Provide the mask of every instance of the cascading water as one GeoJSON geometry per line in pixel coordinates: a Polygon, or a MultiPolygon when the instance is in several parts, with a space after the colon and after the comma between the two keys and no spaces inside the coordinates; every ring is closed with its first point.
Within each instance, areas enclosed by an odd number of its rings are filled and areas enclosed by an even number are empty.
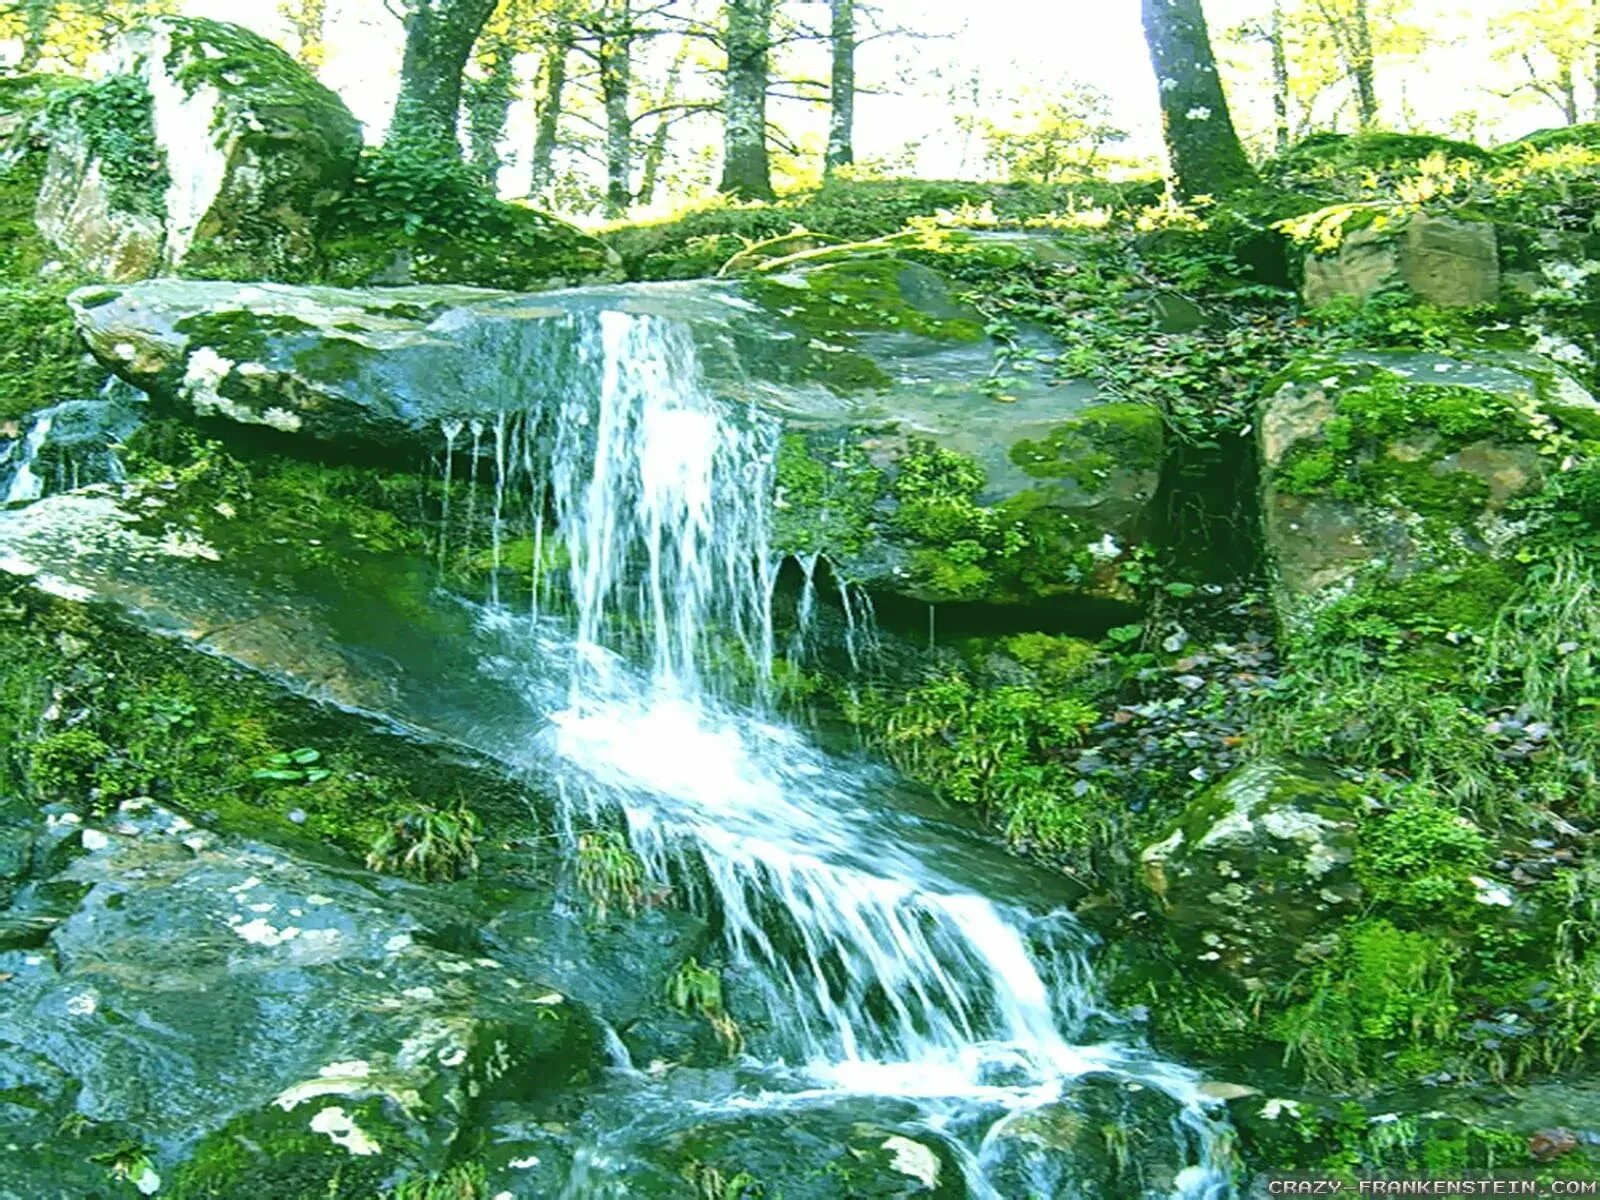
{"type": "MultiPolygon", "coordinates": [[[[572,375],[539,411],[446,425],[447,451],[463,449],[463,432],[493,474],[492,561],[499,566],[509,487],[525,489],[536,512],[548,505],[565,558],[568,616],[553,615],[537,573],[545,552],[536,542],[532,606],[508,603],[495,582],[483,620],[522,654],[496,654],[485,666],[519,685],[548,720],[539,744],[556,763],[572,819],[622,810],[633,846],[663,888],[673,886],[717,917],[734,985],[758,995],[774,1029],[745,1050],[774,1072],[769,1087],[726,1103],[777,1106],[846,1095],[909,1098],[962,1148],[970,1194],[997,1197],[992,1154],[1010,1121],[1068,1095],[1078,1079],[1108,1076],[1173,1097],[1172,1138],[1186,1164],[1163,1194],[1212,1200],[1230,1194],[1219,1129],[1206,1112],[1193,1074],[1155,1059],[1132,1039],[1105,1038],[1127,1027],[1097,1005],[1084,935],[1065,912],[1042,915],[988,897],[1005,866],[960,835],[887,802],[894,783],[884,771],[835,760],[759,707],[733,701],[727,678],[767,679],[774,660],[773,600],[779,565],[770,545],[769,519],[778,428],[771,416],[714,400],[701,385],[689,334],[668,320],[609,311],[571,318],[579,349],[572,375]],[[1075,1041],[1094,1028],[1102,1040],[1075,1041]]],[[[572,1199],[628,1194],[599,1146],[567,1185],[572,1199]]],[[[815,606],[815,561],[803,564],[802,622],[815,606]]]]}

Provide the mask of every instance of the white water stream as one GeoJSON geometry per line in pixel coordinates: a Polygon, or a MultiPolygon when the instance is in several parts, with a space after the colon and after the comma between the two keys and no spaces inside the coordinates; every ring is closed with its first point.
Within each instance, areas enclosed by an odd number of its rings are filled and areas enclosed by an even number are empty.
{"type": "MultiPolygon", "coordinates": [[[[771,674],[778,563],[769,540],[777,423],[708,396],[683,327],[662,319],[610,311],[574,318],[580,370],[539,411],[446,425],[446,448],[458,453],[475,448],[470,471],[492,473],[492,562],[507,543],[507,495],[514,488],[555,523],[551,543],[564,548],[570,620],[558,627],[537,582],[530,602],[503,596],[497,579],[484,620],[528,629],[525,659],[489,664],[503,678],[521,681],[548,718],[540,737],[560,770],[573,822],[620,808],[635,848],[661,885],[699,881],[690,901],[715,916],[722,932],[730,987],[757,990],[777,1032],[747,1047],[746,1054],[810,1081],[803,1095],[906,1097],[926,1104],[931,1129],[968,1109],[994,1114],[963,1149],[970,1194],[1000,1196],[989,1179],[989,1155],[1007,1122],[1070,1094],[1075,1080],[1098,1073],[1173,1098],[1177,1113],[1169,1132],[1186,1163],[1168,1194],[1194,1200],[1229,1196],[1224,1129],[1215,1122],[1188,1070],[1153,1058],[1126,1024],[1101,1010],[1085,948],[1089,942],[1068,913],[1032,911],[1005,898],[1008,880],[958,836],[889,803],[887,778],[880,772],[826,755],[801,732],[759,709],[729,700],[728,677],[763,681],[771,674]],[[1125,1040],[1104,1040],[1104,1030],[1129,1030],[1125,1040]],[[1101,1040],[1077,1041],[1092,1024],[1101,1040]]],[[[625,1194],[578,1170],[566,1195],[582,1199],[625,1194]]],[[[803,564],[802,619],[815,607],[815,561],[803,564]]],[[[544,533],[535,534],[535,564],[545,561],[544,533]]]]}

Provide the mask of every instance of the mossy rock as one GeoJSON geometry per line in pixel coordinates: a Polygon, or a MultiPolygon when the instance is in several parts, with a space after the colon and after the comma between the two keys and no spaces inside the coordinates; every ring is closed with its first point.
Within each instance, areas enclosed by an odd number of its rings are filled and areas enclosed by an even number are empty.
{"type": "MultiPolygon", "coordinates": [[[[70,1081],[64,1085],[34,1070],[30,1094],[54,1095],[52,1116],[116,1134],[141,1152],[180,1195],[224,1198],[274,1180],[278,1195],[322,1195],[330,1179],[371,1185],[441,1165],[477,1107],[494,1099],[530,1100],[589,1076],[604,1059],[599,1026],[571,999],[494,963],[430,946],[439,907],[421,888],[415,894],[255,843],[202,830],[147,800],[135,800],[102,825],[57,819],[53,833],[68,851],[66,866],[38,889],[75,896],[50,931],[50,955],[0,953],[13,1004],[0,1019],[7,1060],[38,1054],[70,1081]]],[[[40,1155],[33,1195],[48,1195],[57,1182],[47,1155],[40,1155]]]]}
{"type": "Polygon", "coordinates": [[[121,56],[126,72],[64,94],[52,102],[48,124],[51,156],[39,191],[38,224],[46,239],[92,274],[115,280],[134,280],[169,270],[220,278],[295,279],[315,274],[320,226],[326,211],[351,182],[362,144],[359,124],[336,96],[278,46],[240,26],[200,19],[163,17],[128,33],[121,56]]]}
{"type": "Polygon", "coordinates": [[[1355,1183],[1356,1173],[1463,1175],[1494,1171],[1545,1181],[1600,1178],[1600,1136],[1593,1119],[1596,1096],[1589,1080],[1553,1081],[1509,1089],[1477,1084],[1385,1091],[1355,1100],[1313,1093],[1256,1094],[1229,1101],[1228,1110],[1242,1157],[1258,1171],[1311,1171],[1355,1183]]]}
{"type": "MultiPolygon", "coordinates": [[[[1395,581],[1431,570],[1473,571],[1475,564],[1502,564],[1514,578],[1517,543],[1509,506],[1537,492],[1556,471],[1600,406],[1562,371],[1543,359],[1501,351],[1450,355],[1398,351],[1309,357],[1295,364],[1264,401],[1259,420],[1265,533],[1279,617],[1288,625],[1301,625],[1373,571],[1395,581]]],[[[1492,587],[1501,600],[1506,586],[1492,587]]]]}
{"type": "Polygon", "coordinates": [[[1434,155],[1480,164],[1493,161],[1493,153],[1475,144],[1431,135],[1375,132],[1351,135],[1332,133],[1312,134],[1262,167],[1262,177],[1277,186],[1315,192],[1366,170],[1386,173],[1404,169],[1434,155]]]}
{"type": "Polygon", "coordinates": [[[789,1200],[912,1200],[963,1200],[968,1195],[957,1156],[939,1137],[892,1118],[895,1108],[911,1109],[891,1101],[846,1102],[831,1106],[808,1106],[790,1111],[715,1118],[691,1125],[662,1128],[648,1144],[637,1145],[623,1168],[630,1193],[649,1200],[695,1200],[700,1196],[741,1197],[780,1195],[789,1200]]]}
{"type": "Polygon", "coordinates": [[[1146,845],[1141,855],[1145,881],[1189,969],[1250,993],[1263,994],[1285,982],[1329,947],[1324,944],[1344,920],[1358,910],[1364,894],[1352,871],[1362,806],[1361,792],[1317,764],[1262,759],[1245,766],[1192,800],[1172,827],[1146,845]]]}
{"type": "Polygon", "coordinates": [[[1302,295],[1307,306],[1317,307],[1342,298],[1362,301],[1391,289],[1403,289],[1420,301],[1442,307],[1470,308],[1497,303],[1501,286],[1500,261],[1496,225],[1482,219],[1467,219],[1470,214],[1417,212],[1396,219],[1375,209],[1348,210],[1337,207],[1303,217],[1303,221],[1324,227],[1339,226],[1338,245],[1330,251],[1317,247],[1304,258],[1302,295]]]}
{"type": "Polygon", "coordinates": [[[1182,1125],[1181,1108],[1172,1098],[1154,1087],[1110,1076],[1090,1074],[1073,1081],[1061,1100],[1033,1108],[1001,1123],[985,1147],[981,1161],[990,1183],[1006,1196],[1050,1198],[1054,1200],[1098,1200],[1102,1197],[1154,1198],[1170,1196],[1196,1182],[1201,1170],[1185,1159],[1183,1139],[1174,1134],[1182,1125]]]}

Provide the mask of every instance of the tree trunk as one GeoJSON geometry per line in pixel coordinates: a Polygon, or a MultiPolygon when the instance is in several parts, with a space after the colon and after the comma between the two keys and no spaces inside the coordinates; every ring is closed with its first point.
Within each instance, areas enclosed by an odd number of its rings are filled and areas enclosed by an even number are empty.
{"type": "Polygon", "coordinates": [[[856,49],[855,0],[832,0],[830,100],[830,125],[825,161],[825,178],[832,177],[838,168],[854,163],[853,133],[855,100],[855,53],[856,49]]]}
{"type": "Polygon", "coordinates": [[[1600,0],[1591,0],[1591,19],[1590,23],[1591,39],[1590,81],[1594,96],[1594,105],[1591,119],[1600,123],[1600,0]]]}
{"type": "Polygon", "coordinates": [[[497,4],[497,0],[408,0],[405,43],[399,95],[387,139],[390,145],[430,151],[459,157],[461,150],[457,132],[465,66],[481,30],[497,4]]]}
{"type": "Polygon", "coordinates": [[[1145,35],[1158,86],[1171,173],[1177,193],[1186,199],[1202,195],[1222,196],[1255,182],[1255,175],[1237,135],[1219,77],[1200,0],[1141,0],[1145,35]]]}
{"type": "Polygon", "coordinates": [[[1375,64],[1367,0],[1355,0],[1352,16],[1351,44],[1352,48],[1350,67],[1355,86],[1361,127],[1365,131],[1376,127],[1379,116],[1375,82],[1375,64]]]}
{"type": "Polygon", "coordinates": [[[516,47],[508,35],[498,32],[483,38],[478,57],[480,77],[467,80],[464,86],[469,159],[481,172],[491,187],[495,187],[502,164],[499,148],[515,96],[515,69],[516,47]]]}
{"type": "Polygon", "coordinates": [[[536,134],[532,151],[530,194],[536,196],[542,195],[552,182],[552,164],[563,107],[569,58],[574,38],[570,23],[562,20],[547,50],[543,91],[537,104],[536,134]]]}
{"type": "Polygon", "coordinates": [[[1272,62],[1275,146],[1280,155],[1289,149],[1291,139],[1289,115],[1290,81],[1284,27],[1282,0],[1273,0],[1270,18],[1269,37],[1272,62]]]}
{"type": "Polygon", "coordinates": [[[1581,117],[1578,99],[1576,62],[1570,59],[1561,63],[1559,83],[1562,110],[1566,125],[1574,126],[1580,123],[1581,117]]]}
{"type": "Polygon", "coordinates": [[[724,162],[719,191],[743,198],[772,199],[773,193],[766,135],[766,109],[774,0],[727,0],[725,38],[727,64],[724,103],[724,162]]]}
{"type": "Polygon", "coordinates": [[[668,74],[661,98],[661,112],[644,156],[637,202],[642,205],[648,205],[653,201],[670,139],[673,116],[671,109],[676,102],[678,90],[690,48],[690,39],[685,37],[681,41],[668,74]]]}
{"type": "Polygon", "coordinates": [[[327,0],[286,0],[281,6],[284,17],[296,38],[298,60],[314,73],[320,70],[326,59],[325,35],[327,0]]]}
{"type": "Polygon", "coordinates": [[[55,15],[56,4],[51,0],[25,0],[21,6],[23,25],[21,32],[22,52],[15,71],[20,74],[31,73],[37,69],[43,57],[52,19],[55,15]]]}
{"type": "Polygon", "coordinates": [[[607,28],[598,47],[599,82],[605,117],[605,153],[607,180],[605,198],[607,212],[614,216],[622,214],[632,202],[633,124],[630,112],[633,32],[631,24],[631,0],[614,0],[608,6],[607,28]]]}

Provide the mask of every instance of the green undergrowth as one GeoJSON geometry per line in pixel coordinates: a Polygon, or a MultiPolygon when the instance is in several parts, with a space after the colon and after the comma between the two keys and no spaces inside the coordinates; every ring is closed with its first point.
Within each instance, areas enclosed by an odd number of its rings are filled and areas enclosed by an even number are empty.
{"type": "Polygon", "coordinates": [[[532,290],[587,281],[609,271],[604,249],[594,239],[541,212],[497,199],[475,170],[453,157],[434,154],[425,149],[387,148],[365,152],[351,186],[332,209],[320,243],[324,262],[319,281],[339,286],[406,282],[467,284],[516,290],[532,290]]]}
{"type": "Polygon", "coordinates": [[[65,299],[75,285],[63,282],[0,283],[0,323],[8,333],[0,342],[0,422],[15,420],[36,410],[68,399],[92,398],[104,384],[107,373],[89,358],[65,299]]]}
{"type": "Polygon", "coordinates": [[[1088,546],[1090,531],[1085,523],[1053,506],[1047,489],[1024,491],[992,507],[979,501],[986,480],[982,466],[970,457],[926,443],[914,446],[899,462],[889,490],[898,504],[891,521],[894,529],[909,546],[913,592],[932,600],[1019,601],[1093,588],[1097,563],[1088,546]]]}
{"type": "Polygon", "coordinates": [[[165,194],[170,181],[165,157],[156,140],[153,107],[149,91],[143,79],[132,75],[111,75],[96,83],[88,83],[59,91],[52,97],[46,121],[54,137],[81,139],[90,158],[98,159],[111,209],[161,218],[165,215],[165,194]]]}
{"type": "Polygon", "coordinates": [[[0,787],[42,803],[63,803],[87,815],[106,815],[123,801],[146,795],[221,828],[294,844],[306,838],[362,856],[397,822],[407,823],[420,803],[453,811],[468,796],[475,812],[495,815],[498,829],[527,822],[527,803],[519,789],[445,757],[425,744],[374,730],[358,719],[298,698],[242,668],[131,628],[83,607],[52,600],[22,584],[11,584],[0,602],[0,787]]]}
{"type": "Polygon", "coordinates": [[[1110,205],[1121,210],[1156,199],[1160,189],[1151,183],[1046,185],[890,180],[832,182],[817,190],[795,193],[771,203],[742,203],[721,198],[662,221],[621,225],[601,235],[621,256],[630,279],[688,279],[716,274],[727,262],[750,246],[802,230],[828,241],[852,242],[897,233],[916,218],[932,218],[942,211],[984,210],[1000,219],[1021,221],[1052,212],[1065,212],[1083,204],[1110,205]]]}

